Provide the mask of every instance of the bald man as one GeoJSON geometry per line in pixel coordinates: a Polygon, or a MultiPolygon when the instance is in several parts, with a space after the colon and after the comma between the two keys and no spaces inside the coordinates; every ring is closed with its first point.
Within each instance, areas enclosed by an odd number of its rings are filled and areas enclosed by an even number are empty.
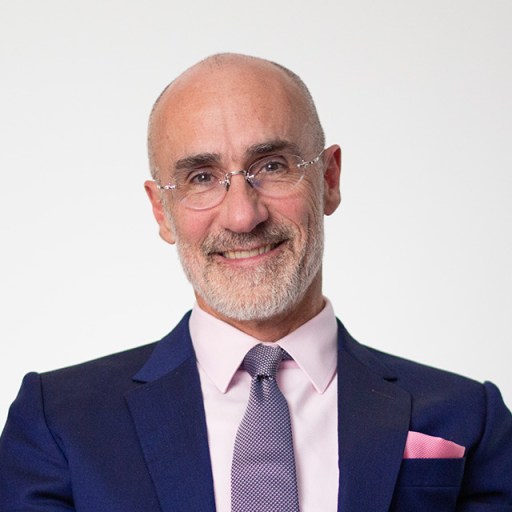
{"type": "Polygon", "coordinates": [[[144,183],[162,239],[176,247],[185,273],[195,292],[196,303],[172,332],[156,343],[54,372],[27,375],[10,413],[0,444],[0,508],[2,512],[75,510],[85,512],[255,511],[350,512],[420,511],[512,512],[512,418],[495,387],[378,352],[355,342],[335,316],[333,306],[322,294],[323,219],[338,208],[341,149],[336,145],[325,147],[324,135],[312,98],[300,78],[280,65],[253,57],[225,54],[211,57],[188,69],[168,86],[155,103],[150,118],[148,143],[152,179],[144,183]]]}

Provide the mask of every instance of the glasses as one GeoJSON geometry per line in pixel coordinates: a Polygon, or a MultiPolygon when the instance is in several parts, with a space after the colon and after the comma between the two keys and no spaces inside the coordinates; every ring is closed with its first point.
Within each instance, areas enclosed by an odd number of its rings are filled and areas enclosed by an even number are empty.
{"type": "Polygon", "coordinates": [[[172,191],[178,201],[187,207],[196,210],[202,210],[215,207],[222,202],[230,187],[232,177],[238,175],[243,176],[248,184],[263,196],[274,198],[286,197],[303,179],[306,168],[320,162],[324,149],[320,154],[312,160],[306,161],[300,156],[287,153],[275,154],[259,159],[244,170],[228,172],[221,168],[214,165],[203,165],[196,167],[181,169],[176,173],[174,184],[161,185],[157,183],[157,188],[164,191],[172,191]]]}

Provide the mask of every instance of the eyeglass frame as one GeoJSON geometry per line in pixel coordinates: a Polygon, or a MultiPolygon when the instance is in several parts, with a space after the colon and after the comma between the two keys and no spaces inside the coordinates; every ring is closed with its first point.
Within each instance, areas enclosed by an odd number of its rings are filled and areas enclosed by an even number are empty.
{"type": "MultiPolygon", "coordinates": [[[[231,185],[231,176],[243,175],[246,182],[254,189],[254,184],[251,180],[257,175],[249,174],[249,170],[243,169],[241,170],[231,171],[224,174],[224,178],[218,182],[218,185],[224,187],[226,192],[220,201],[211,206],[200,208],[195,208],[184,204],[184,206],[190,209],[198,211],[212,208],[221,204],[231,185]]],[[[297,164],[295,168],[305,170],[306,168],[319,162],[326,149],[325,147],[316,157],[310,160],[304,160],[302,156],[298,155],[290,154],[290,156],[294,156],[300,158],[302,161],[297,164]]],[[[161,185],[157,182],[155,182],[158,190],[163,191],[171,191],[178,190],[177,184],[173,184],[161,185]]],[[[304,170],[300,178],[294,186],[300,183],[304,176],[304,170]]],[[[178,201],[182,203],[185,197],[178,201]]],[[[250,168],[255,164],[251,164],[250,168]]]]}

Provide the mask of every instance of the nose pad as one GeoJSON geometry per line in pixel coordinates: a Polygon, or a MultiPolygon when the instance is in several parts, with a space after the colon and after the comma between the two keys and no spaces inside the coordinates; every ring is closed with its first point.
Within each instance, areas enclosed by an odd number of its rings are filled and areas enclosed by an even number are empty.
{"type": "Polygon", "coordinates": [[[237,171],[233,171],[226,174],[223,182],[226,188],[226,192],[227,190],[228,192],[231,185],[231,178],[234,176],[238,175],[242,175],[243,176],[246,183],[253,189],[254,185],[251,179],[251,176],[247,170],[239,170],[237,171]]]}

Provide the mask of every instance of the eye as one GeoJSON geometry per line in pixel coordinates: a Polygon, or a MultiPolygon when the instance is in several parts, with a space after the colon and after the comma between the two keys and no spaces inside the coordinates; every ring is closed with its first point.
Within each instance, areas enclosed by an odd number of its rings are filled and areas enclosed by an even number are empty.
{"type": "Polygon", "coordinates": [[[195,184],[210,183],[213,179],[212,173],[208,171],[202,171],[198,172],[194,172],[189,175],[188,183],[193,184],[195,184]]]}
{"type": "Polygon", "coordinates": [[[199,169],[190,169],[184,177],[183,181],[182,186],[189,188],[196,188],[215,185],[219,180],[219,172],[212,168],[201,168],[199,169]]]}
{"type": "Polygon", "coordinates": [[[287,158],[284,156],[279,155],[275,155],[256,162],[254,165],[255,174],[261,173],[270,174],[279,174],[288,172],[290,168],[287,158]]]}

